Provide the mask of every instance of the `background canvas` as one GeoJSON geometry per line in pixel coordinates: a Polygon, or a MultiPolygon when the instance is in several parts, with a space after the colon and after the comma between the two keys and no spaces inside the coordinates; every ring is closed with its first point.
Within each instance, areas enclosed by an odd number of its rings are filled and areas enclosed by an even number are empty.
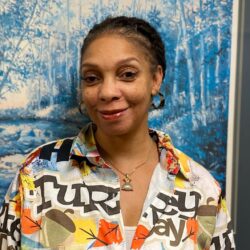
{"type": "Polygon", "coordinates": [[[175,145],[207,168],[221,184],[225,189],[226,151],[228,112],[232,11],[232,0],[156,0],[152,1],[140,0],[121,0],[117,1],[107,0],[0,0],[0,165],[0,203],[3,198],[7,188],[17,169],[27,153],[43,143],[59,138],[76,135],[80,129],[88,119],[79,115],[77,109],[79,81],[79,53],[83,38],[93,24],[100,21],[108,15],[125,15],[142,17],[150,22],[161,34],[166,46],[167,67],[166,78],[162,87],[166,102],[164,109],[157,111],[151,111],[149,125],[169,133],[175,145]]]}

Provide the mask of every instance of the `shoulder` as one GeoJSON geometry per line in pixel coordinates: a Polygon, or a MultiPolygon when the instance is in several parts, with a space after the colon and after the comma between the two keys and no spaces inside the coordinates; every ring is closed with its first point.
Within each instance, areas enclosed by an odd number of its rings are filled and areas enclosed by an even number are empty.
{"type": "Polygon", "coordinates": [[[63,161],[67,161],[69,160],[71,148],[75,137],[72,137],[68,138],[64,138],[49,142],[38,147],[33,150],[26,158],[21,166],[21,169],[25,167],[31,166],[33,164],[38,161],[44,160],[51,161],[59,162],[63,161]]]}
{"type": "Polygon", "coordinates": [[[188,180],[192,186],[198,188],[203,193],[207,195],[205,196],[210,196],[219,198],[221,194],[221,189],[220,185],[212,175],[206,168],[178,149],[175,148],[176,153],[177,151],[177,156],[179,160],[180,167],[180,171],[188,180]]]}
{"type": "Polygon", "coordinates": [[[198,178],[203,179],[210,183],[212,183],[218,186],[218,184],[214,178],[206,168],[194,160],[189,156],[174,146],[170,136],[167,134],[161,131],[150,129],[150,133],[152,137],[157,136],[158,143],[158,147],[167,151],[171,151],[171,161],[175,160],[176,161],[178,162],[180,172],[186,179],[190,179],[190,180],[194,179],[195,175],[198,178]]]}
{"type": "MultiPolygon", "coordinates": [[[[154,130],[150,130],[151,134],[156,134],[158,138],[158,144],[160,148],[166,149],[166,151],[170,151],[170,156],[166,154],[167,157],[171,157],[165,162],[178,163],[173,165],[178,165],[178,171],[171,171],[174,173],[178,172],[176,179],[176,186],[181,188],[185,188],[189,189],[190,188],[199,190],[205,196],[210,197],[214,197],[217,201],[221,194],[221,188],[219,184],[209,171],[203,166],[197,162],[180,150],[174,146],[171,139],[169,135],[161,131],[154,130]]],[[[171,166],[166,168],[169,169],[174,168],[171,166]]]]}

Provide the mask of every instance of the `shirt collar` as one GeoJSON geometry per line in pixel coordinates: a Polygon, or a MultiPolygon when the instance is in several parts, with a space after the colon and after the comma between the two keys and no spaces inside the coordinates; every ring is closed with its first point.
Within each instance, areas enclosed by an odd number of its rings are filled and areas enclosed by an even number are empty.
{"type": "MultiPolygon", "coordinates": [[[[157,142],[161,165],[168,173],[172,175],[176,175],[180,172],[187,180],[190,180],[191,173],[190,168],[185,161],[184,165],[180,158],[180,154],[178,150],[173,146],[171,139],[168,135],[160,131],[149,129],[149,132],[152,138],[157,142]]],[[[108,167],[103,160],[98,152],[94,135],[94,123],[89,123],[83,128],[73,142],[70,153],[70,158],[73,159],[76,157],[78,158],[85,157],[94,164],[101,167],[108,167]]]]}

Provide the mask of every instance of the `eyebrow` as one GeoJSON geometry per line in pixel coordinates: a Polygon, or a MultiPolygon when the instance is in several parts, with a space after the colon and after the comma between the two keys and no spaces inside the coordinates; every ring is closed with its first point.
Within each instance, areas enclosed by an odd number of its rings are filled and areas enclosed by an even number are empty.
{"type": "MultiPolygon", "coordinates": [[[[135,57],[128,57],[130,58],[123,59],[117,62],[117,66],[118,66],[128,63],[132,61],[135,61],[139,63],[139,60],[135,57]]],[[[94,63],[89,62],[91,63],[85,62],[87,63],[83,63],[81,66],[81,68],[86,67],[98,67],[98,65],[94,63]]]]}

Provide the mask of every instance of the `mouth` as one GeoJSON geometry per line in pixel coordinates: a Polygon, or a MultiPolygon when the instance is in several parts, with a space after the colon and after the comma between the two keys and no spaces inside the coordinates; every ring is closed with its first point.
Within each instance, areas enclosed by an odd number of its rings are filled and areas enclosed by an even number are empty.
{"type": "Polygon", "coordinates": [[[126,111],[129,108],[124,108],[126,109],[121,109],[105,110],[100,110],[99,112],[102,118],[106,120],[116,120],[122,116],[126,111]]]}

